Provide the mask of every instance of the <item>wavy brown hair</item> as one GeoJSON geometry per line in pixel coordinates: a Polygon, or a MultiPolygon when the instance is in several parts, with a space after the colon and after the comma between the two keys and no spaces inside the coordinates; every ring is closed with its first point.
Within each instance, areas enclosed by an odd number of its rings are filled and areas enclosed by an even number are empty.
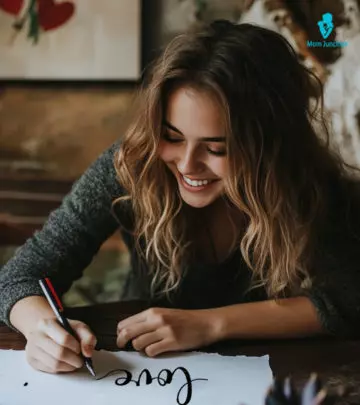
{"type": "Polygon", "coordinates": [[[229,202],[243,212],[247,220],[239,246],[246,262],[253,272],[253,287],[264,285],[270,298],[295,291],[308,274],[312,240],[321,219],[325,217],[331,181],[338,179],[345,173],[345,165],[329,148],[329,136],[323,114],[323,91],[321,82],[308,70],[300,64],[292,47],[279,33],[251,24],[233,24],[227,21],[216,21],[209,25],[176,37],[151,66],[139,91],[136,116],[124,137],[115,161],[119,181],[128,193],[115,202],[130,201],[135,220],[133,232],[136,237],[136,248],[145,260],[152,275],[152,292],[168,293],[179,286],[182,273],[187,267],[191,242],[188,236],[186,216],[175,177],[157,155],[168,95],[176,88],[186,86],[198,91],[205,91],[218,100],[226,124],[228,176],[224,181],[224,194],[229,202]],[[322,124],[322,138],[314,130],[315,122],[322,124]],[[312,108],[310,100],[316,101],[312,108]],[[146,248],[141,248],[142,239],[146,248]]]}

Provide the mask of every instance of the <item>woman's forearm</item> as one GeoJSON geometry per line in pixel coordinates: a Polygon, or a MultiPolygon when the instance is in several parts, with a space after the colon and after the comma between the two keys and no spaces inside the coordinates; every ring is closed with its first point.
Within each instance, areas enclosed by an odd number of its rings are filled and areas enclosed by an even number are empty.
{"type": "Polygon", "coordinates": [[[279,299],[278,301],[272,300],[234,305],[212,309],[212,314],[216,331],[216,340],[231,339],[253,339],[289,338],[302,337],[324,333],[317,315],[315,308],[309,299],[305,297],[294,297],[296,298],[279,299]]]}

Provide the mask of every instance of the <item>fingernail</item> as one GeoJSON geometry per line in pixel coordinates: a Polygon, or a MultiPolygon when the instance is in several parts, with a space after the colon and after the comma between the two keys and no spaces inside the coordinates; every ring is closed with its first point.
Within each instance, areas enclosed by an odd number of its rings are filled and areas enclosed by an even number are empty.
{"type": "Polygon", "coordinates": [[[91,345],[85,345],[84,350],[85,348],[86,353],[90,356],[92,353],[94,349],[95,348],[91,345]]]}

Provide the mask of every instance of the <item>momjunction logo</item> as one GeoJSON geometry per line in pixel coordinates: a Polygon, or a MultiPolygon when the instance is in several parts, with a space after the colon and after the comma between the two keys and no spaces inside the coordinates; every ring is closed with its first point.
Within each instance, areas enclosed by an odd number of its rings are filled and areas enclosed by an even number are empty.
{"type": "Polygon", "coordinates": [[[344,47],[349,44],[345,41],[325,41],[327,39],[334,29],[333,16],[331,13],[324,13],[322,16],[322,20],[318,21],[317,24],[319,28],[320,33],[324,40],[322,41],[315,41],[307,40],[307,47],[327,48],[328,47],[332,48],[337,47],[344,47]]]}

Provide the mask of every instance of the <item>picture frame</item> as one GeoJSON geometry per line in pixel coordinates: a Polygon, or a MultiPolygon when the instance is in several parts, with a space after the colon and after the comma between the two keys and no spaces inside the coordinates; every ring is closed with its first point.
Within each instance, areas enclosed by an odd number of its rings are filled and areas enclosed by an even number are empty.
{"type": "Polygon", "coordinates": [[[142,41],[141,0],[57,0],[0,0],[0,81],[112,81],[137,82],[141,75],[141,45],[142,41]]]}

